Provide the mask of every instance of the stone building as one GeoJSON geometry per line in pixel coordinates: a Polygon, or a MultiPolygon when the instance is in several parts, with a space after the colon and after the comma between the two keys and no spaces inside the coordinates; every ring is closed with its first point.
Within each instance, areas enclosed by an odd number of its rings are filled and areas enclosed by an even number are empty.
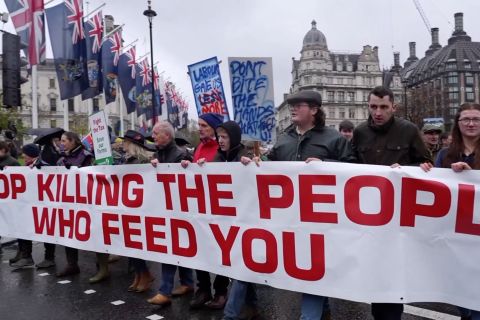
{"type": "Polygon", "coordinates": [[[410,43],[410,54],[401,73],[403,82],[406,88],[407,99],[406,104],[406,113],[409,119],[420,125],[424,118],[436,117],[443,118],[446,124],[447,128],[451,127],[453,119],[460,105],[466,102],[479,102],[480,62],[480,42],[474,42],[464,29],[463,22],[463,13],[455,13],[455,28],[446,45],[442,46],[439,42],[439,28],[431,29],[432,42],[424,57],[419,60],[416,56],[414,41],[410,43]]]}
{"type": "MultiPolygon", "coordinates": [[[[304,36],[300,59],[293,58],[292,65],[292,82],[290,93],[296,92],[300,90],[316,90],[320,92],[324,101],[322,106],[326,116],[326,125],[337,128],[342,120],[347,119],[356,124],[368,119],[367,100],[368,94],[373,87],[382,85],[383,73],[380,69],[378,54],[378,48],[365,45],[360,53],[349,53],[329,51],[325,35],[317,27],[317,23],[313,21],[310,29],[304,36]]],[[[277,108],[277,132],[281,132],[290,125],[290,114],[287,106],[284,102],[277,108]]]]}

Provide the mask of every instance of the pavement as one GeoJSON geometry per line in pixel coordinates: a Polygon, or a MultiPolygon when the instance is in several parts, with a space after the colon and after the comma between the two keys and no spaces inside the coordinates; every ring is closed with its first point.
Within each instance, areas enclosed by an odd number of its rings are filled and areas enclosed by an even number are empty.
{"type": "MultiPolygon", "coordinates": [[[[171,320],[221,320],[223,311],[213,311],[205,309],[191,311],[188,306],[192,295],[174,299],[170,307],[160,308],[149,305],[146,300],[154,295],[160,283],[160,263],[149,263],[150,269],[156,278],[151,290],[142,294],[126,292],[134,276],[129,274],[127,258],[122,258],[117,262],[110,265],[111,277],[102,283],[90,285],[87,280],[96,272],[95,253],[89,252],[81,252],[79,262],[81,270],[80,274],[69,278],[59,279],[54,276],[56,269],[38,270],[32,268],[13,270],[8,264],[8,259],[16,254],[16,244],[3,245],[3,251],[0,255],[0,320],[29,320],[33,319],[64,320],[130,319],[171,320]]],[[[265,286],[258,286],[258,293],[261,315],[259,319],[292,320],[299,319],[301,294],[272,288],[265,286]]],[[[448,304],[422,304],[406,305],[403,320],[437,319],[442,320],[460,320],[456,308],[448,304]]],[[[370,313],[370,306],[366,304],[330,298],[332,320],[372,320],[370,313]]],[[[36,262],[41,262],[43,254],[43,243],[34,243],[33,257],[36,262]]],[[[57,247],[57,268],[61,269],[65,263],[63,247],[57,247]]]]}

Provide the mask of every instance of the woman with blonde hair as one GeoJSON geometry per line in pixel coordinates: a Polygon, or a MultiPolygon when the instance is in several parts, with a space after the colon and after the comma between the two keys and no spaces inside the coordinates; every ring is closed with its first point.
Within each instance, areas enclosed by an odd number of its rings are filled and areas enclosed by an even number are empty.
{"type": "MultiPolygon", "coordinates": [[[[125,160],[124,164],[139,164],[150,163],[153,153],[149,151],[148,147],[146,144],[145,137],[139,132],[132,130],[128,130],[123,137],[123,149],[125,153],[125,160]]],[[[130,258],[135,272],[135,277],[133,283],[129,286],[128,291],[133,292],[144,292],[150,289],[154,279],[149,270],[145,260],[134,258],[130,258]]]]}

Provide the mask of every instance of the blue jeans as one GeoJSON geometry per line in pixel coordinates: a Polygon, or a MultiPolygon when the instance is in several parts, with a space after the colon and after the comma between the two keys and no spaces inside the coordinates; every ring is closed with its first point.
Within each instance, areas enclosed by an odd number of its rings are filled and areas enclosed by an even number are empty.
{"type": "Polygon", "coordinates": [[[301,315],[300,320],[321,320],[325,306],[329,304],[326,304],[327,298],[323,296],[312,295],[308,294],[302,294],[301,311],[301,315]]]}
{"type": "Polygon", "coordinates": [[[471,319],[474,320],[480,320],[480,311],[470,310],[465,308],[459,307],[458,308],[460,312],[462,317],[466,317],[471,316],[471,319]]]}
{"type": "Polygon", "coordinates": [[[231,288],[228,296],[228,300],[226,305],[224,309],[224,319],[229,320],[237,320],[241,313],[243,307],[246,305],[253,307],[256,307],[257,302],[257,298],[255,284],[237,280],[233,280],[231,288]]]}
{"type": "MultiPolygon", "coordinates": [[[[159,293],[169,297],[173,291],[175,274],[177,269],[177,265],[162,264],[162,282],[159,291],[159,293]]],[[[193,273],[191,269],[186,268],[182,267],[178,267],[179,269],[179,273],[180,283],[186,286],[193,287],[194,284],[193,279],[193,273]]]]}

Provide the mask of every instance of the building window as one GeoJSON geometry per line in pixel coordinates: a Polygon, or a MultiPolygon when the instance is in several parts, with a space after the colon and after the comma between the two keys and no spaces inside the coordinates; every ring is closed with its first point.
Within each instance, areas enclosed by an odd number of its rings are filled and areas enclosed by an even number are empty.
{"type": "Polygon", "coordinates": [[[57,121],[55,120],[50,120],[50,127],[52,128],[56,128],[57,126],[57,121]]]}
{"type": "Polygon", "coordinates": [[[327,98],[329,102],[334,102],[334,91],[327,91],[327,98]]]}
{"type": "Polygon", "coordinates": [[[342,63],[337,63],[337,71],[343,71],[343,67],[342,63]]]}
{"type": "Polygon", "coordinates": [[[343,108],[339,108],[339,118],[341,119],[345,119],[345,109],[343,108]]]}
{"type": "Polygon", "coordinates": [[[53,78],[49,79],[49,89],[55,89],[56,85],[55,87],[56,82],[55,84],[55,80],[56,79],[53,78]]]}
{"type": "Polygon", "coordinates": [[[93,98],[93,112],[98,112],[99,110],[99,99],[97,98],[93,98]]]}
{"type": "Polygon", "coordinates": [[[458,87],[450,87],[448,90],[449,101],[458,101],[459,99],[459,94],[458,87]]]}
{"type": "Polygon", "coordinates": [[[456,72],[449,72],[447,75],[447,83],[450,84],[458,84],[458,73],[456,72]]]}
{"type": "Polygon", "coordinates": [[[305,76],[304,79],[304,83],[307,84],[311,84],[312,82],[311,76],[305,76]]]}
{"type": "Polygon", "coordinates": [[[458,108],[450,108],[449,111],[449,115],[453,117],[454,115],[455,117],[458,111],[458,108]]]}
{"type": "Polygon", "coordinates": [[[467,102],[474,102],[475,100],[475,96],[474,92],[473,87],[465,87],[465,92],[466,94],[465,98],[467,102]]]}
{"type": "Polygon", "coordinates": [[[369,93],[367,92],[363,92],[363,101],[367,102],[368,101],[368,97],[369,93]]]}
{"type": "Polygon", "coordinates": [[[446,67],[447,70],[455,70],[457,66],[456,62],[454,61],[450,62],[447,62],[446,67]]]}
{"type": "Polygon", "coordinates": [[[68,110],[69,112],[73,112],[75,111],[74,108],[74,99],[68,99],[68,110]]]}
{"type": "Polygon", "coordinates": [[[311,64],[310,63],[306,63],[306,70],[309,70],[311,66],[311,64]]]}
{"type": "Polygon", "coordinates": [[[353,102],[355,101],[355,92],[348,92],[348,101],[353,102]]]}
{"type": "Polygon", "coordinates": [[[335,117],[335,112],[334,108],[329,108],[329,110],[328,115],[330,119],[334,119],[335,117]]]}
{"type": "Polygon", "coordinates": [[[51,98],[50,101],[50,110],[53,112],[57,110],[57,99],[55,98],[51,98]]]}
{"type": "Polygon", "coordinates": [[[333,78],[331,77],[327,77],[327,84],[333,84],[333,78]]]}
{"type": "Polygon", "coordinates": [[[354,119],[355,117],[355,110],[354,108],[350,108],[349,111],[349,117],[350,119],[354,119]]]}
{"type": "Polygon", "coordinates": [[[345,100],[345,93],[343,91],[339,91],[341,92],[338,92],[338,98],[339,102],[344,102],[345,100]]]}
{"type": "Polygon", "coordinates": [[[464,68],[467,69],[472,69],[472,66],[470,61],[468,60],[464,60],[464,68]]]}
{"type": "Polygon", "coordinates": [[[474,77],[472,73],[465,73],[465,84],[468,85],[474,85],[474,77]]]}

